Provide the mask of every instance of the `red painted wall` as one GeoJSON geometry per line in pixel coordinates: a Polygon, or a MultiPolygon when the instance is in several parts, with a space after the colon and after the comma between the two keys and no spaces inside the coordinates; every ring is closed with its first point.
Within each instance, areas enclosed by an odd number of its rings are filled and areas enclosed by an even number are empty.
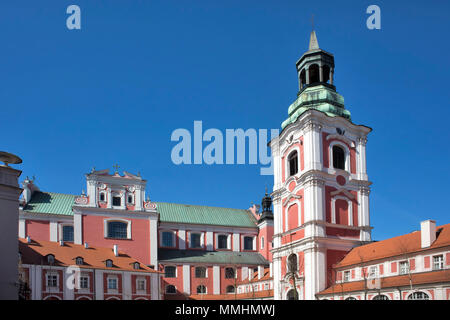
{"type": "Polygon", "coordinates": [[[49,221],[48,221],[26,220],[26,236],[30,236],[31,239],[39,240],[50,241],[50,232],[49,221]]]}
{"type": "Polygon", "coordinates": [[[150,246],[149,225],[149,221],[145,219],[126,219],[131,221],[131,240],[125,239],[109,239],[104,237],[104,220],[111,217],[101,216],[83,216],[82,220],[83,230],[83,241],[90,243],[88,245],[101,247],[112,248],[114,244],[118,245],[119,252],[123,252],[140,261],[145,264],[150,264],[150,246]]]}

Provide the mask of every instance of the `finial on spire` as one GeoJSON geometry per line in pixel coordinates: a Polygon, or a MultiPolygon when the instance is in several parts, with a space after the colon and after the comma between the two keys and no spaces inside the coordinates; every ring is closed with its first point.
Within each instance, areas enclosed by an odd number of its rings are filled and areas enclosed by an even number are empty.
{"type": "Polygon", "coordinates": [[[115,170],[115,174],[119,173],[118,172],[118,169],[121,167],[116,163],[117,164],[113,165],[113,167],[115,170]]]}
{"type": "Polygon", "coordinates": [[[317,49],[319,49],[319,46],[316,34],[314,28],[314,14],[312,14],[311,22],[312,24],[312,29],[310,37],[309,47],[309,51],[317,49]]]}

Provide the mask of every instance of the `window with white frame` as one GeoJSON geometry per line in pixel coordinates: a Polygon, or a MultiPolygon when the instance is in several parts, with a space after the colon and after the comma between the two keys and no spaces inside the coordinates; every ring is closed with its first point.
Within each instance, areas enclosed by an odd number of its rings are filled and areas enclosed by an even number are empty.
{"type": "Polygon", "coordinates": [[[136,287],[138,292],[142,292],[146,291],[146,280],[142,278],[137,278],[136,283],[136,287]]]}
{"type": "Polygon", "coordinates": [[[112,205],[115,206],[121,206],[121,197],[119,196],[113,196],[112,199],[112,205]]]}
{"type": "Polygon", "coordinates": [[[236,277],[236,273],[234,268],[228,267],[226,268],[225,269],[225,278],[227,279],[231,279],[236,277]]]}
{"type": "Polygon", "coordinates": [[[112,278],[108,278],[108,290],[117,290],[118,286],[117,288],[117,278],[115,277],[110,277],[112,278]]]}
{"type": "Polygon", "coordinates": [[[374,279],[378,277],[378,267],[376,266],[371,266],[369,269],[369,273],[368,278],[370,279],[374,279]]]}
{"type": "Polygon", "coordinates": [[[349,282],[350,280],[350,271],[344,271],[344,276],[343,278],[344,282],[349,282]]]}
{"type": "Polygon", "coordinates": [[[81,275],[79,279],[79,285],[80,289],[88,289],[89,287],[89,277],[85,275],[81,275]]]}
{"type": "Polygon", "coordinates": [[[164,277],[167,278],[175,278],[176,276],[176,267],[174,266],[165,266],[164,269],[165,274],[164,277]]]}
{"type": "Polygon", "coordinates": [[[444,268],[444,259],[443,255],[436,255],[438,256],[433,256],[433,270],[440,270],[444,268]]]}
{"type": "Polygon", "coordinates": [[[76,257],[76,265],[82,265],[84,264],[84,260],[83,257],[76,257]]]}
{"type": "Polygon", "coordinates": [[[50,274],[47,274],[47,287],[50,288],[54,288],[58,287],[58,278],[57,274],[52,273],[48,273],[50,274]]]}
{"type": "Polygon", "coordinates": [[[106,267],[110,267],[109,268],[113,267],[113,261],[109,259],[108,258],[105,262],[106,267]]]}
{"type": "Polygon", "coordinates": [[[62,228],[62,240],[65,242],[73,242],[74,240],[74,227],[71,225],[63,225],[62,228]]]}
{"type": "Polygon", "coordinates": [[[244,239],[244,250],[254,250],[254,237],[249,236],[245,236],[244,239]]]}
{"type": "Polygon", "coordinates": [[[261,237],[261,244],[260,245],[261,249],[264,249],[264,237],[261,237]]]}
{"type": "Polygon", "coordinates": [[[121,221],[117,220],[105,220],[105,237],[107,238],[122,239],[130,239],[131,237],[131,222],[126,220],[121,221]]]}
{"type": "Polygon", "coordinates": [[[399,263],[399,272],[401,275],[406,274],[410,273],[409,272],[409,262],[407,261],[403,261],[399,263]]]}
{"type": "Polygon", "coordinates": [[[129,204],[133,204],[134,202],[134,198],[132,194],[128,194],[127,199],[127,203],[129,204]]]}
{"type": "Polygon", "coordinates": [[[292,176],[298,173],[298,154],[296,150],[295,150],[289,154],[288,159],[289,176],[292,176]]]}
{"type": "Polygon", "coordinates": [[[99,201],[101,202],[105,202],[106,200],[106,196],[105,192],[100,192],[99,197],[99,201]]]}
{"type": "Polygon", "coordinates": [[[228,249],[228,240],[229,236],[228,235],[220,234],[217,237],[217,248],[220,249],[228,249]]]}
{"type": "Polygon", "coordinates": [[[164,231],[161,233],[162,239],[162,246],[165,247],[174,247],[174,233],[171,231],[164,231]]]}
{"type": "Polygon", "coordinates": [[[202,234],[200,233],[190,233],[190,240],[189,242],[190,248],[202,248],[202,243],[201,238],[202,240],[202,234]]]}

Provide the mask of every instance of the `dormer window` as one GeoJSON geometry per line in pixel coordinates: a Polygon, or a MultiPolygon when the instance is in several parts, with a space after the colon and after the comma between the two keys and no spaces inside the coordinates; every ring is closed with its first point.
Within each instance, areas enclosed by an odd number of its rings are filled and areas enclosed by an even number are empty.
{"type": "Polygon", "coordinates": [[[112,201],[112,205],[115,206],[121,206],[121,197],[117,196],[113,196],[112,201]]]}
{"type": "Polygon", "coordinates": [[[84,263],[84,259],[81,257],[77,257],[76,260],[76,265],[83,265],[84,263]]]}
{"type": "Polygon", "coordinates": [[[48,256],[47,254],[47,260],[48,264],[53,264],[55,262],[55,258],[53,254],[49,254],[48,256]]]}
{"type": "Polygon", "coordinates": [[[298,173],[298,155],[297,151],[293,151],[288,157],[289,175],[292,176],[298,173]]]}
{"type": "Polygon", "coordinates": [[[140,263],[139,262],[135,262],[133,263],[133,267],[135,270],[139,270],[140,268],[140,263]]]}
{"type": "Polygon", "coordinates": [[[105,262],[106,267],[111,268],[113,267],[113,261],[109,259],[108,258],[105,262]]]}

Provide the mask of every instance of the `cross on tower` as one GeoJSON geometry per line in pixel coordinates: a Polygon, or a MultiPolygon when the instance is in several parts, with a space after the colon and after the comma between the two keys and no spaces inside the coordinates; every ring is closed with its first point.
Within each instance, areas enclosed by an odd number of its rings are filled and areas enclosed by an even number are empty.
{"type": "Polygon", "coordinates": [[[118,173],[118,169],[121,167],[116,163],[117,164],[113,165],[114,170],[115,168],[115,173],[118,173]]]}

